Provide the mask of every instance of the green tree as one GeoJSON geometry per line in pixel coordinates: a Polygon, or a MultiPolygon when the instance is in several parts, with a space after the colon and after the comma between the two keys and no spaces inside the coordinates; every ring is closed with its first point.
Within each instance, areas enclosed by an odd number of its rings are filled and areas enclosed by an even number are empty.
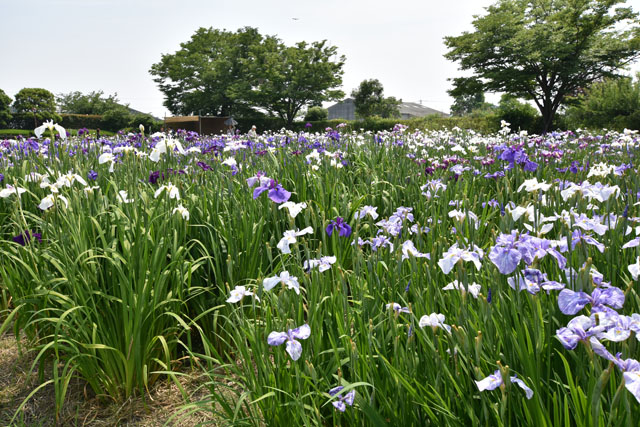
{"type": "Polygon", "coordinates": [[[50,91],[40,88],[23,88],[15,95],[14,107],[17,113],[32,116],[34,121],[34,127],[37,127],[39,122],[46,120],[52,119],[59,122],[61,117],[56,114],[56,109],[55,96],[50,91]]]}
{"type": "Polygon", "coordinates": [[[384,88],[380,81],[376,79],[369,79],[361,82],[357,89],[352,90],[351,96],[354,100],[356,115],[361,118],[365,118],[374,116],[378,116],[384,118],[394,118],[400,116],[399,109],[400,100],[398,100],[394,97],[384,97],[384,88]]]}
{"type": "Polygon", "coordinates": [[[510,127],[515,130],[526,130],[530,132],[534,132],[539,115],[534,107],[529,104],[519,101],[515,96],[507,94],[503,94],[497,109],[497,114],[499,119],[510,123],[510,127]]]}
{"type": "Polygon", "coordinates": [[[76,91],[57,95],[57,102],[62,113],[77,114],[81,114],[102,115],[108,110],[122,107],[117,98],[117,94],[105,96],[103,91],[94,91],[86,94],[76,91]]]}
{"type": "Polygon", "coordinates": [[[308,109],[304,117],[304,121],[317,121],[326,120],[328,117],[328,110],[319,106],[313,106],[308,109]]]}
{"type": "Polygon", "coordinates": [[[254,84],[258,84],[251,76],[249,64],[258,59],[254,56],[261,53],[260,45],[266,41],[255,28],[246,27],[233,32],[208,28],[199,28],[188,42],[182,43],[180,49],[173,54],[162,55],[160,62],[152,65],[150,72],[165,97],[164,105],[174,114],[190,115],[194,114],[223,116],[236,115],[249,108],[248,99],[254,84]]]}
{"type": "Polygon", "coordinates": [[[463,116],[469,114],[475,110],[483,107],[485,103],[485,97],[483,92],[477,92],[479,93],[467,94],[461,94],[454,97],[454,102],[450,108],[452,116],[463,116]]]}
{"type": "Polygon", "coordinates": [[[620,130],[627,128],[632,129],[640,129],[640,72],[634,81],[629,77],[606,79],[600,82],[595,82],[576,98],[576,103],[567,110],[567,119],[572,127],[605,128],[620,130]]]}
{"type": "Polygon", "coordinates": [[[133,116],[129,112],[124,106],[120,108],[113,108],[106,111],[102,115],[101,123],[103,128],[107,130],[113,131],[117,131],[126,127],[130,124],[133,116]]]}
{"type": "Polygon", "coordinates": [[[293,46],[288,47],[278,40],[271,39],[264,44],[260,54],[256,54],[257,60],[252,62],[251,73],[253,81],[257,83],[248,97],[253,106],[264,110],[285,120],[287,125],[291,124],[296,116],[304,107],[320,104],[324,101],[330,101],[340,99],[345,95],[338,87],[342,84],[343,67],[345,60],[344,56],[337,57],[337,48],[333,46],[327,46],[325,41],[310,43],[300,42],[293,46]]]}
{"type": "Polygon", "coordinates": [[[8,126],[12,118],[10,107],[12,101],[10,97],[0,88],[0,128],[4,128],[8,126]]]}
{"type": "Polygon", "coordinates": [[[326,45],[325,41],[308,44],[303,42],[288,48],[275,36],[262,36],[256,28],[246,27],[233,32],[201,28],[174,54],[163,55],[160,62],[153,65],[150,71],[165,96],[164,105],[174,114],[207,114],[221,116],[254,116],[256,109],[276,115],[290,123],[304,107],[339,98],[344,94],[335,88],[340,87],[344,57],[335,58],[337,49],[326,45]]]}
{"type": "Polygon", "coordinates": [[[626,2],[623,0],[499,0],[496,4],[487,8],[487,14],[474,18],[473,25],[476,30],[454,37],[445,37],[445,43],[449,50],[444,57],[460,63],[461,69],[473,71],[473,77],[454,78],[454,87],[449,93],[453,96],[480,91],[501,92],[509,93],[517,97],[534,101],[542,116],[544,132],[550,130],[556,113],[567,97],[591,83],[607,76],[613,76],[620,69],[640,57],[640,31],[638,15],[629,8],[615,6],[626,2]]]}

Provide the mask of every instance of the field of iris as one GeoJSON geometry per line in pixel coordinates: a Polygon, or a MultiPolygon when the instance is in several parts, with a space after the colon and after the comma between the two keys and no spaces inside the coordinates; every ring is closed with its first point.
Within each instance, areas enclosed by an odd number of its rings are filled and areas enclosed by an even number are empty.
{"type": "Polygon", "coordinates": [[[640,415],[640,299],[636,290],[640,269],[640,184],[636,161],[640,139],[634,132],[593,134],[581,131],[532,136],[511,131],[506,123],[499,134],[484,136],[461,130],[420,132],[397,126],[392,131],[373,133],[346,132],[344,128],[259,135],[201,136],[190,132],[120,135],[103,139],[47,137],[0,141],[0,303],[2,327],[27,336],[30,349],[38,353],[34,367],[47,360],[55,360],[52,380],[58,407],[62,407],[70,379],[80,377],[96,395],[117,401],[146,392],[157,380],[177,379],[177,365],[189,364],[208,373],[209,401],[185,403],[184,411],[211,411],[232,425],[635,425],[640,415]]]}

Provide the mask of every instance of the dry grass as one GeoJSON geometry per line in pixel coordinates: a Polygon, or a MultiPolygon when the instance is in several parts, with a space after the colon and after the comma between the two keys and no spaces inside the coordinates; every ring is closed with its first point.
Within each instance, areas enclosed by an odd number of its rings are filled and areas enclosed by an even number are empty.
{"type": "MultiPolygon", "coordinates": [[[[95,397],[82,381],[74,379],[70,385],[64,406],[56,424],[54,389],[52,383],[39,391],[26,403],[13,425],[42,426],[159,426],[167,424],[173,426],[192,426],[206,422],[217,425],[210,412],[202,411],[182,417],[177,416],[169,422],[172,415],[179,414],[181,406],[186,404],[177,385],[169,380],[157,383],[146,398],[132,398],[122,404],[107,403],[95,397]]],[[[37,372],[29,374],[34,355],[27,353],[20,354],[15,336],[11,334],[0,335],[0,425],[9,425],[14,414],[21,404],[40,383],[37,372]]],[[[177,377],[181,385],[192,401],[198,401],[206,398],[208,391],[203,385],[208,378],[197,371],[188,371],[177,377]]],[[[51,366],[47,366],[43,382],[50,378],[51,366]]]]}

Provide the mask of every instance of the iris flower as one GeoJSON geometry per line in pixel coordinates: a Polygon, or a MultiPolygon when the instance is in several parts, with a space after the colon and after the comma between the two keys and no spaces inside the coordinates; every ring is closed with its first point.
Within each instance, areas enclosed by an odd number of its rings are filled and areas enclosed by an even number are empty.
{"type": "Polygon", "coordinates": [[[318,267],[319,272],[323,272],[331,268],[331,265],[335,263],[338,259],[334,256],[324,256],[319,259],[313,259],[308,261],[304,261],[303,267],[306,272],[313,268],[318,267]]]}
{"type": "Polygon", "coordinates": [[[473,244],[472,244],[470,249],[464,247],[460,248],[456,242],[443,254],[443,257],[438,262],[438,264],[441,268],[444,274],[448,274],[459,261],[464,261],[473,262],[478,270],[481,268],[481,264],[480,260],[484,257],[484,252],[480,248],[473,244]]]}
{"type": "Polygon", "coordinates": [[[178,207],[177,207],[173,209],[172,214],[174,214],[178,213],[182,216],[184,220],[188,221],[190,217],[190,214],[188,210],[181,204],[179,204],[178,207]]]}
{"type": "Polygon", "coordinates": [[[303,209],[307,208],[307,204],[304,202],[300,203],[290,202],[292,201],[288,201],[283,203],[277,208],[280,210],[284,208],[288,209],[289,215],[293,218],[295,218],[303,209]]]}
{"type": "Polygon", "coordinates": [[[313,228],[311,227],[304,228],[306,229],[296,231],[294,230],[289,230],[285,231],[282,238],[277,245],[277,248],[284,254],[290,254],[291,252],[289,245],[297,242],[296,237],[301,236],[307,234],[313,234],[313,228]]]}
{"type": "Polygon", "coordinates": [[[274,331],[269,334],[267,338],[268,344],[272,346],[278,346],[286,342],[286,349],[293,361],[297,361],[300,357],[302,352],[302,346],[298,340],[299,339],[307,339],[310,335],[310,328],[308,324],[306,324],[294,329],[290,329],[286,332],[278,332],[274,331]]]}
{"type": "MultiPolygon", "coordinates": [[[[355,397],[355,390],[352,390],[345,394],[339,395],[332,401],[332,405],[341,412],[345,412],[346,408],[346,405],[351,406],[353,405],[355,397]]],[[[337,394],[345,388],[342,386],[338,386],[329,390],[329,395],[333,397],[337,395],[337,394]]]]}
{"type": "Polygon", "coordinates": [[[253,292],[249,291],[243,286],[236,286],[230,293],[230,297],[225,302],[232,303],[236,303],[242,300],[246,296],[254,296],[257,301],[260,301],[259,297],[256,296],[253,292]]]}
{"type": "Polygon", "coordinates": [[[326,232],[330,237],[335,229],[339,231],[339,237],[347,237],[351,234],[352,230],[350,226],[346,223],[342,217],[336,217],[336,219],[331,221],[326,228],[326,232]]]}
{"type": "Polygon", "coordinates": [[[588,304],[592,304],[592,311],[606,311],[610,309],[621,309],[624,303],[625,297],[623,290],[613,287],[609,288],[597,288],[592,292],[591,296],[584,292],[580,291],[576,292],[569,289],[563,289],[558,296],[558,304],[561,311],[567,315],[575,315],[588,304]]]}
{"type": "Polygon", "coordinates": [[[633,280],[637,280],[640,275],[640,256],[638,256],[635,264],[632,264],[628,266],[628,270],[632,276],[633,280]]]}
{"type": "Polygon", "coordinates": [[[419,258],[425,258],[430,259],[430,254],[426,253],[422,253],[418,251],[413,242],[407,239],[402,245],[402,259],[403,261],[409,258],[409,256],[413,256],[419,258]]]}
{"type": "Polygon", "coordinates": [[[7,198],[12,195],[15,194],[19,196],[23,193],[27,191],[26,189],[19,187],[15,187],[11,185],[7,184],[6,188],[0,190],[0,198],[7,198]]]}
{"type": "Polygon", "coordinates": [[[420,318],[419,323],[419,327],[423,328],[429,325],[435,332],[437,328],[441,328],[445,329],[449,334],[451,331],[451,327],[444,323],[446,317],[442,314],[437,313],[433,313],[429,315],[424,315],[420,318]]]}
{"type": "Polygon", "coordinates": [[[397,316],[401,313],[410,313],[410,311],[408,307],[403,307],[399,304],[394,302],[395,303],[390,303],[385,305],[386,310],[387,309],[393,309],[393,310],[397,316]]]}
{"type": "Polygon", "coordinates": [[[275,276],[263,279],[263,286],[266,291],[268,291],[275,287],[279,283],[281,283],[289,288],[295,290],[296,294],[300,294],[300,286],[298,280],[296,276],[291,276],[289,272],[285,270],[286,271],[281,272],[279,276],[275,276]]]}
{"type": "Polygon", "coordinates": [[[364,206],[361,210],[356,213],[356,217],[359,219],[363,219],[366,215],[368,215],[374,220],[378,219],[377,207],[375,207],[367,205],[368,206],[364,206]]]}
{"type": "Polygon", "coordinates": [[[464,296],[468,292],[476,299],[477,299],[481,290],[481,285],[475,283],[469,284],[465,289],[465,285],[457,280],[455,280],[441,289],[443,290],[453,290],[458,289],[464,296]]]}
{"type": "Polygon", "coordinates": [[[58,132],[61,138],[64,139],[67,137],[66,130],[61,126],[57,124],[50,120],[51,121],[46,121],[40,126],[34,129],[34,132],[37,138],[40,138],[47,129],[53,132],[54,130],[58,132]]]}
{"type": "MultiPolygon", "coordinates": [[[[496,370],[494,373],[483,379],[479,381],[475,381],[479,391],[493,390],[503,385],[503,381],[502,376],[500,370],[496,370]]],[[[510,377],[510,382],[516,384],[525,391],[525,395],[527,399],[531,399],[533,396],[533,390],[528,387],[525,383],[514,375],[510,377]]]]}
{"type": "Polygon", "coordinates": [[[68,201],[65,197],[61,195],[55,196],[52,193],[41,200],[41,202],[38,206],[42,211],[47,210],[53,206],[55,205],[56,199],[58,199],[62,200],[65,205],[65,207],[68,207],[68,201]]]}
{"type": "Polygon", "coordinates": [[[281,184],[271,178],[268,183],[261,180],[260,184],[253,192],[253,200],[257,199],[264,191],[268,191],[268,197],[274,202],[278,204],[288,201],[291,195],[291,193],[283,188],[281,184]]]}
{"type": "Polygon", "coordinates": [[[170,183],[166,184],[168,185],[163,185],[156,190],[154,194],[154,198],[158,198],[165,190],[167,191],[170,199],[175,199],[179,200],[180,199],[180,195],[178,187],[170,183]]]}

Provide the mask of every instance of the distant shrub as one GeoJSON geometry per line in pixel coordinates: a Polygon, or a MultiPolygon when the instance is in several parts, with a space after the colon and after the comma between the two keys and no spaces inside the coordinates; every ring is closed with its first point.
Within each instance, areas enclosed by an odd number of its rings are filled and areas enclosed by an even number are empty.
{"type": "Polygon", "coordinates": [[[317,106],[315,107],[310,107],[307,112],[303,120],[307,122],[312,121],[320,121],[328,119],[328,110],[321,107],[317,106]]]}
{"type": "Polygon", "coordinates": [[[604,128],[621,131],[626,128],[633,129],[640,129],[640,74],[637,74],[635,82],[629,77],[614,79],[609,79],[591,85],[582,95],[575,99],[576,105],[569,108],[566,114],[568,122],[572,128],[580,128],[598,129],[604,128]]]}

